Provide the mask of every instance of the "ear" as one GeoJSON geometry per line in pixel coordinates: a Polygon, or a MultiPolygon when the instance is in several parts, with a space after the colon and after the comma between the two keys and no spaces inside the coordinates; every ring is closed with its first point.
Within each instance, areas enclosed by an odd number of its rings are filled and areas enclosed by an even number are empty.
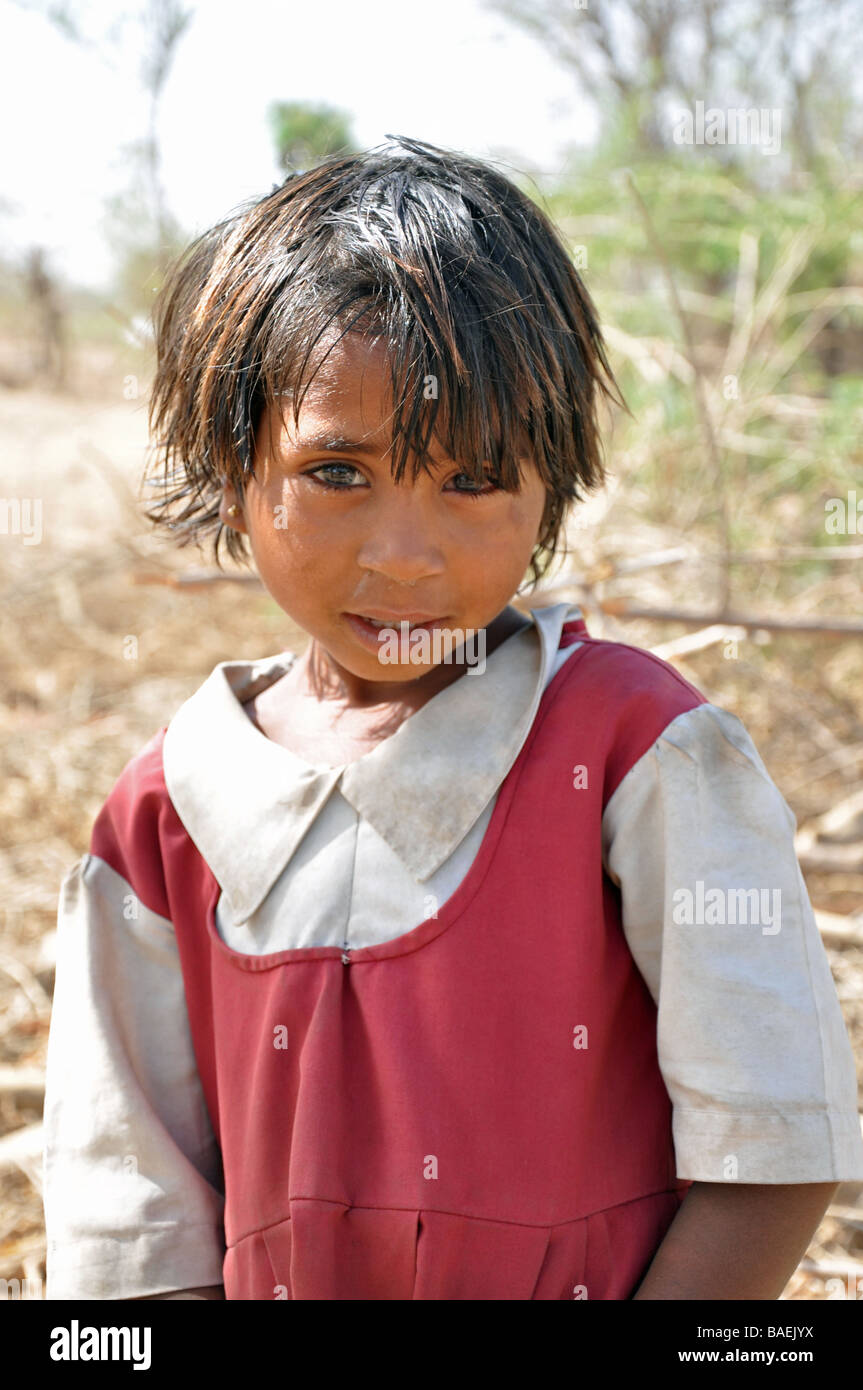
{"type": "Polygon", "coordinates": [[[225,480],[219,506],[219,519],[225,525],[231,528],[247,534],[247,529],[244,518],[242,504],[233,485],[225,480]],[[239,510],[233,513],[228,512],[232,506],[236,506],[239,510]]]}

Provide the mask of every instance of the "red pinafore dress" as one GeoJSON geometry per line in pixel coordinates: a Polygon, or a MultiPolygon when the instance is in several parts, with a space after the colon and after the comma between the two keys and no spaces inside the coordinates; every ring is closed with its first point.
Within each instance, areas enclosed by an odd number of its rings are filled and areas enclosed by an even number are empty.
{"type": "Polygon", "coordinates": [[[618,889],[602,869],[602,811],[621,780],[673,718],[705,698],[666,664],[635,648],[590,638],[581,619],[565,624],[561,644],[582,643],[547,686],[525,744],[503,783],[478,855],[454,894],[431,917],[390,942],[346,951],[330,946],[288,949],[262,956],[238,954],[219,937],[214,921],[221,888],[169,802],[161,770],[162,731],[156,736],[122,857],[105,821],[93,850],[138,884],[140,896],[175,925],[199,1076],[224,1163],[225,1297],[234,1300],[620,1300],[632,1297],[690,1185],[676,1176],[669,1098],[657,1063],[655,1005],[625,942],[618,889]],[[158,856],[130,848],[158,840],[158,856]]]}

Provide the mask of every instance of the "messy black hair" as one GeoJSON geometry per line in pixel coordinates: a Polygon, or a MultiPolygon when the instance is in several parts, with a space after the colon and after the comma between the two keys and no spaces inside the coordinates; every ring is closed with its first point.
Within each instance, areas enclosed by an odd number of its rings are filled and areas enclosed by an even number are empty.
{"type": "Polygon", "coordinates": [[[244,483],[254,473],[255,435],[264,410],[282,396],[292,400],[295,427],[306,390],[320,366],[315,349],[348,332],[384,338],[392,383],[392,474],[399,481],[412,453],[414,480],[428,463],[428,446],[435,436],[475,483],[482,484],[488,471],[507,491],[520,488],[518,460],[529,450],[546,488],[547,502],[530,568],[536,584],[556,552],[568,506],[605,480],[596,408],[601,394],[626,409],[607,360],[595,309],[558,231],[543,211],[503,175],[481,160],[404,137],[386,137],[391,143],[359,154],[335,155],[308,170],[291,174],[268,195],[242,207],[198,237],[172,264],[153,310],[157,365],[150,403],[151,444],[163,467],[145,474],[145,483],[163,494],[146,513],[151,521],[169,526],[180,546],[213,532],[216,564],[223,532],[232,559],[248,558],[244,533],[223,526],[217,514],[225,478],[242,498],[244,483]],[[436,394],[422,389],[430,377],[437,380],[436,394]]]}

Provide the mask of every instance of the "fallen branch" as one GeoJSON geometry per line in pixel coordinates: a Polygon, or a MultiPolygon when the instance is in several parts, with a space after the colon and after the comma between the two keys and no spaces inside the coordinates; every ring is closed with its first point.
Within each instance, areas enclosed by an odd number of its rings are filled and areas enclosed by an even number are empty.
{"type": "Polygon", "coordinates": [[[703,650],[724,640],[743,640],[745,636],[745,629],[738,627],[729,627],[720,623],[651,648],[652,653],[664,660],[668,660],[689,654],[696,651],[703,650]]]}
{"type": "Polygon", "coordinates": [[[827,635],[863,635],[863,622],[831,617],[820,619],[781,618],[764,615],[750,615],[734,613],[693,613],[673,608],[665,609],[632,606],[626,600],[608,599],[596,599],[597,605],[601,611],[617,618],[669,622],[678,622],[699,628],[709,624],[719,624],[742,627],[751,630],[809,633],[827,635]]]}
{"type": "Polygon", "coordinates": [[[28,1000],[37,1014],[50,1014],[52,1000],[28,966],[4,950],[0,950],[0,970],[14,980],[28,1000]]]}
{"type": "Polygon", "coordinates": [[[836,768],[837,764],[846,766],[851,762],[855,763],[863,759],[863,744],[845,744],[814,759],[805,765],[797,777],[785,783],[785,792],[786,798],[804,785],[808,786],[823,777],[831,774],[836,768]]]}
{"type": "MultiPolygon", "coordinates": [[[[730,555],[730,563],[787,563],[806,558],[832,561],[837,560],[856,560],[863,559],[863,545],[837,545],[827,546],[802,546],[784,547],[774,550],[741,551],[730,555]]],[[[706,554],[702,557],[709,560],[724,558],[706,554]]]]}
{"type": "Polygon", "coordinates": [[[130,576],[131,583],[135,585],[160,585],[178,589],[201,589],[213,584],[226,583],[261,586],[261,579],[255,574],[247,575],[239,574],[221,573],[215,570],[192,570],[176,573],[159,572],[133,571],[130,576]]]}
{"type": "Polygon", "coordinates": [[[45,1076],[43,1071],[34,1067],[3,1065],[0,1069],[0,1096],[10,1096],[16,1099],[30,1101],[43,1099],[45,1088],[45,1076]]]}
{"type": "Polygon", "coordinates": [[[19,1271],[23,1270],[22,1297],[41,1297],[42,1275],[38,1272],[40,1267],[44,1269],[46,1249],[46,1241],[44,1232],[25,1236],[10,1242],[4,1241],[4,1246],[0,1261],[0,1277],[9,1280],[19,1277],[19,1271]]]}
{"type": "Polygon", "coordinates": [[[814,911],[815,920],[823,940],[831,944],[847,944],[863,946],[863,922],[858,918],[832,913],[818,909],[814,911]]]}
{"type": "Polygon", "coordinates": [[[0,1138],[0,1173],[21,1169],[30,1177],[41,1161],[44,1142],[43,1124],[39,1122],[21,1128],[0,1138]]]}
{"type": "Polygon", "coordinates": [[[863,840],[863,788],[833,804],[830,809],[813,821],[806,828],[814,833],[819,844],[846,844],[863,840]]]}
{"type": "Polygon", "coordinates": [[[831,1261],[818,1262],[804,1259],[797,1268],[808,1273],[814,1273],[826,1278],[831,1277],[845,1278],[849,1276],[863,1278],[863,1263],[831,1261]]]}
{"type": "Polygon", "coordinates": [[[795,839],[795,852],[801,867],[805,871],[823,873],[838,873],[863,874],[863,841],[852,844],[843,845],[823,843],[817,841],[813,833],[807,830],[799,833],[795,839]]]}
{"type": "Polygon", "coordinates": [[[829,1206],[825,1215],[863,1229],[863,1207],[857,1207],[837,1205],[829,1206]]]}

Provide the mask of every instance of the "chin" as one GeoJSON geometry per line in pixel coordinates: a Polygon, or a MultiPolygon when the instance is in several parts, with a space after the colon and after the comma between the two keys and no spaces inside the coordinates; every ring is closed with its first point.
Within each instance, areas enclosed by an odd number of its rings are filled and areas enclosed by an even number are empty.
{"type": "Polygon", "coordinates": [[[339,660],[341,665],[348,669],[359,678],[384,684],[402,684],[413,683],[437,669],[436,663],[431,662],[426,665],[411,663],[382,663],[372,656],[366,661],[356,658],[353,654],[350,660],[339,660]]]}

